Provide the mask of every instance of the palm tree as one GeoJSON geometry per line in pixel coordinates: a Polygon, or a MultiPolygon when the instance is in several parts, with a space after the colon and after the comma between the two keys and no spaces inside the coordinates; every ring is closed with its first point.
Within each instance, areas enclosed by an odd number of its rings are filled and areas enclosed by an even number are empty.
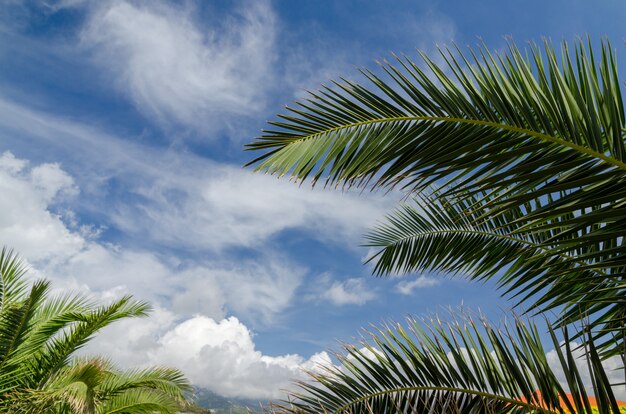
{"type": "Polygon", "coordinates": [[[15,254],[5,248],[0,251],[0,412],[14,413],[19,412],[36,414],[79,413],[173,413],[185,405],[184,393],[190,390],[190,385],[179,370],[158,367],[141,370],[119,371],[108,361],[101,358],[79,358],[72,355],[83,346],[102,328],[122,318],[146,316],[150,306],[128,296],[104,306],[99,306],[81,295],[69,294],[50,297],[50,283],[42,280],[29,284],[24,278],[25,266],[15,254]]]}
{"type": "MultiPolygon", "coordinates": [[[[462,273],[474,279],[496,279],[504,293],[527,305],[529,313],[557,312],[551,331],[568,324],[585,322],[572,339],[581,340],[600,357],[624,356],[626,305],[626,244],[626,151],[624,110],[614,53],[606,40],[601,43],[598,56],[589,42],[577,41],[572,50],[564,41],[559,54],[547,40],[542,47],[532,44],[525,51],[510,42],[506,53],[493,55],[483,46],[464,53],[459,48],[440,50],[444,65],[438,65],[422,52],[420,63],[403,56],[379,64],[386,77],[363,69],[367,85],[345,80],[321,89],[295,105],[247,148],[263,152],[250,163],[267,173],[343,187],[398,189],[416,201],[404,203],[366,236],[366,243],[379,249],[373,259],[377,275],[431,271],[462,273]]],[[[318,381],[315,389],[336,391],[354,386],[347,376],[340,382],[318,381]]],[[[440,398],[433,385],[439,378],[433,370],[431,389],[419,398],[440,398]]],[[[464,341],[451,343],[454,350],[472,343],[468,334],[457,332],[464,341]]],[[[452,395],[477,393],[460,383],[452,395]]],[[[398,375],[389,366],[381,371],[386,379],[398,375]]],[[[499,346],[491,339],[472,348],[476,350],[484,345],[499,346]]],[[[450,362],[449,370],[461,370],[450,362]]],[[[498,359],[500,366],[514,368],[498,359]]],[[[384,384],[373,388],[385,392],[384,384]]]]}
{"type": "Polygon", "coordinates": [[[157,367],[139,370],[120,371],[108,360],[98,357],[77,358],[50,377],[38,389],[30,390],[13,403],[12,409],[20,412],[29,413],[61,414],[68,413],[95,413],[102,414],[125,413],[176,413],[185,406],[184,391],[189,391],[189,385],[179,370],[169,368],[157,367]]]}

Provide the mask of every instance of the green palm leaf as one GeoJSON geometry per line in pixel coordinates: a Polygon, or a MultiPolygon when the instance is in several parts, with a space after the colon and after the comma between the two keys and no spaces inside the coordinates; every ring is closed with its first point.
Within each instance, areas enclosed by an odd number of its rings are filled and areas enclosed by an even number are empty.
{"type": "Polygon", "coordinates": [[[100,307],[84,296],[70,293],[49,298],[49,281],[37,281],[30,286],[24,279],[24,267],[20,259],[6,248],[0,252],[0,292],[2,296],[0,311],[0,413],[60,414],[108,412],[141,413],[173,413],[185,404],[185,393],[190,391],[189,383],[179,370],[158,367],[126,371],[119,371],[108,361],[101,358],[73,358],[74,353],[88,342],[100,329],[122,318],[146,316],[150,306],[129,296],[100,307]]]}
{"type": "MultiPolygon", "coordinates": [[[[268,132],[247,148],[266,152],[249,164],[258,163],[257,169],[280,175],[289,173],[298,180],[311,176],[314,182],[326,174],[326,184],[343,182],[349,185],[394,186],[400,184],[412,191],[424,189],[432,182],[455,183],[444,194],[463,195],[481,191],[499,195],[492,199],[490,214],[494,215],[510,207],[552,196],[565,213],[579,214],[582,206],[602,208],[603,214],[595,217],[581,229],[568,222],[570,230],[590,231],[589,239],[610,242],[617,238],[607,227],[615,232],[623,229],[624,180],[626,176],[623,105],[614,57],[608,44],[603,44],[600,62],[596,64],[592,50],[578,44],[573,62],[565,43],[562,49],[563,70],[559,68],[556,52],[547,43],[542,53],[535,45],[531,49],[531,62],[511,43],[508,55],[495,58],[482,48],[470,63],[462,54],[458,58],[448,52],[442,52],[448,64],[443,68],[437,67],[428,57],[421,56],[431,72],[426,72],[410,60],[398,58],[399,68],[387,63],[381,65],[391,78],[387,83],[372,72],[362,71],[373,86],[369,89],[353,82],[337,84],[339,91],[326,88],[290,109],[291,115],[281,115],[285,122],[272,122],[280,129],[268,132]],[[587,229],[600,226],[595,232],[587,229]]],[[[529,226],[544,223],[551,218],[529,215],[529,226]]]]}
{"type": "Polygon", "coordinates": [[[596,326],[597,339],[607,339],[603,346],[608,355],[623,352],[623,337],[613,337],[604,333],[620,331],[624,321],[614,317],[624,311],[626,304],[626,284],[603,269],[589,268],[582,255],[572,256],[552,248],[544,242],[551,237],[550,232],[523,234],[517,231],[515,224],[524,214],[523,208],[512,208],[495,219],[481,219],[485,214],[474,207],[479,204],[475,198],[454,204],[422,198],[413,206],[405,205],[387,217],[385,222],[366,235],[366,245],[381,248],[370,260],[375,262],[374,273],[380,275],[392,273],[408,273],[428,271],[460,273],[474,279],[497,278],[500,287],[505,288],[505,293],[516,296],[519,304],[531,301],[530,310],[544,311],[563,308],[561,315],[556,324],[577,322],[595,314],[592,324],[596,326]],[[468,214],[470,204],[474,206],[473,214],[468,214]]]}
{"type": "MultiPolygon", "coordinates": [[[[445,64],[439,66],[423,54],[421,64],[399,57],[396,64],[381,63],[386,79],[364,69],[369,85],[346,81],[313,93],[273,124],[275,128],[247,146],[264,153],[250,163],[267,173],[334,185],[401,188],[412,194],[422,194],[436,184],[438,189],[428,196],[442,205],[462,206],[467,219],[460,222],[478,228],[484,226],[510,241],[490,239],[490,246],[499,245],[493,255],[474,246],[466,252],[446,252],[443,238],[453,238],[447,228],[444,235],[422,238],[420,245],[405,240],[404,248],[386,249],[379,271],[431,268],[431,259],[442,270],[471,269],[475,278],[494,277],[496,253],[521,252],[529,264],[522,265],[522,260],[506,260],[511,268],[499,280],[512,292],[537,283],[548,292],[534,301],[542,310],[564,305],[562,320],[572,321],[589,314],[593,328],[609,335],[623,335],[626,307],[623,297],[626,271],[626,144],[624,137],[624,111],[615,58],[608,42],[603,42],[597,57],[591,45],[578,41],[572,54],[564,42],[559,54],[547,41],[542,49],[532,44],[525,54],[510,42],[507,53],[494,57],[484,47],[468,53],[441,51],[445,64]]],[[[467,233],[462,237],[458,232],[449,248],[467,248],[472,238],[467,233]]],[[[394,222],[391,227],[407,224],[394,222]]]]}
{"type": "Polygon", "coordinates": [[[184,392],[190,391],[190,385],[180,371],[161,367],[123,372],[116,369],[110,361],[102,358],[77,358],[50,377],[38,389],[30,390],[18,399],[14,399],[11,409],[30,414],[47,413],[126,413],[139,413],[150,414],[158,412],[168,414],[177,412],[185,406],[184,392]]]}
{"type": "Polygon", "coordinates": [[[50,337],[41,351],[35,354],[32,364],[41,372],[41,380],[45,380],[46,376],[67,364],[72,354],[83,346],[102,328],[120,319],[131,317],[145,317],[150,308],[147,303],[134,300],[129,295],[107,306],[102,306],[88,312],[69,314],[68,321],[77,320],[57,335],[50,337]]]}
{"type": "Polygon", "coordinates": [[[185,401],[184,393],[192,391],[189,382],[178,369],[163,367],[151,367],[151,368],[128,370],[121,373],[117,373],[106,378],[99,387],[99,391],[104,395],[115,395],[125,392],[130,389],[139,388],[144,388],[154,390],[154,392],[161,392],[179,401],[185,401]]]}
{"type": "Polygon", "coordinates": [[[20,299],[26,293],[28,285],[22,277],[26,273],[26,268],[24,264],[12,250],[3,247],[0,251],[0,310],[6,305],[20,299]]]}
{"type": "Polygon", "coordinates": [[[562,413],[566,410],[579,413],[593,413],[587,392],[592,390],[598,402],[597,413],[619,413],[612,386],[603,369],[599,355],[593,346],[586,349],[585,355],[590,368],[581,370],[577,364],[574,351],[569,341],[561,344],[552,330],[552,343],[558,356],[558,367],[550,366],[536,326],[517,321],[498,330],[486,322],[465,315],[444,323],[438,318],[420,322],[408,320],[408,329],[399,324],[385,327],[369,334],[369,340],[363,340],[359,348],[347,344],[343,353],[337,355],[341,365],[322,368],[322,372],[310,372],[313,381],[298,383],[300,391],[290,393],[289,399],[275,407],[275,412],[376,413],[412,412],[417,413],[445,412],[450,413],[562,413]],[[563,370],[565,383],[558,381],[556,368],[563,370]],[[583,384],[584,375],[589,375],[593,384],[583,384]],[[567,397],[567,392],[571,392],[571,402],[567,397]]]}

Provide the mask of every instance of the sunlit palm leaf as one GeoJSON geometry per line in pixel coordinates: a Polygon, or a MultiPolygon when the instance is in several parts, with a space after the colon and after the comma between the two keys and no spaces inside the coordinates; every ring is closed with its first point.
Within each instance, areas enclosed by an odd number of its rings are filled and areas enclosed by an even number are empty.
{"type": "MultiPolygon", "coordinates": [[[[502,56],[493,56],[484,48],[464,54],[441,51],[446,64],[439,66],[423,54],[421,65],[400,57],[395,65],[382,63],[387,79],[365,70],[369,86],[346,81],[313,93],[273,124],[277,127],[247,146],[265,152],[251,163],[268,173],[335,184],[364,186],[374,188],[399,186],[418,195],[436,184],[440,189],[431,196],[443,204],[462,205],[475,227],[490,223],[490,228],[517,241],[530,242],[543,253],[529,260],[531,249],[525,249],[525,257],[535,266],[514,267],[522,261],[509,262],[513,269],[499,281],[514,291],[539,280],[550,293],[535,300],[545,308],[565,304],[564,320],[572,320],[590,312],[593,326],[615,336],[623,330],[626,305],[623,296],[626,271],[626,145],[624,137],[624,109],[615,59],[609,43],[602,43],[600,56],[595,56],[591,46],[578,41],[573,56],[564,42],[559,56],[547,41],[542,49],[532,44],[526,56],[512,43],[502,56]],[[586,302],[577,311],[574,304],[583,298],[586,302]]],[[[460,251],[446,256],[439,244],[417,254],[423,262],[469,258],[460,251]]],[[[476,256],[472,265],[476,277],[492,277],[493,262],[482,270],[476,256]]],[[[448,263],[448,267],[464,265],[448,263]]],[[[393,259],[399,263],[404,256],[393,259]]]]}
{"type": "Polygon", "coordinates": [[[168,414],[178,412],[185,406],[184,392],[189,392],[191,387],[180,371],[166,368],[156,368],[123,372],[116,369],[109,360],[97,358],[77,358],[69,365],[65,366],[53,375],[38,389],[28,390],[18,399],[14,399],[11,408],[26,414],[81,413],[141,413],[145,414],[160,413],[168,414]]]}
{"type": "Polygon", "coordinates": [[[13,251],[5,247],[0,250],[0,296],[1,300],[0,310],[6,305],[22,298],[27,291],[27,285],[26,280],[22,277],[26,270],[26,266],[13,251]]]}

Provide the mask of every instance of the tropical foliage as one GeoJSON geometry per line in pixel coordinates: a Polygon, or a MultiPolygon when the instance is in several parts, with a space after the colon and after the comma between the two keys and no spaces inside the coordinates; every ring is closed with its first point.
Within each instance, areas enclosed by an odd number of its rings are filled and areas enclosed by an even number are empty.
{"type": "Polygon", "coordinates": [[[49,282],[41,280],[30,284],[24,277],[25,267],[18,257],[4,248],[0,253],[0,412],[41,414],[100,413],[175,413],[185,404],[184,393],[189,390],[189,383],[178,370],[158,367],[141,370],[122,371],[115,368],[110,361],[99,357],[74,357],[75,352],[87,343],[100,329],[122,318],[146,316],[149,306],[128,296],[104,306],[98,306],[85,297],[75,294],[52,296],[49,282]]]}
{"type": "MultiPolygon", "coordinates": [[[[377,275],[431,271],[462,273],[474,279],[496,279],[500,287],[534,314],[550,310],[558,314],[552,332],[560,326],[584,321],[585,328],[573,337],[584,341],[594,365],[600,362],[596,357],[624,356],[626,304],[626,244],[626,150],[624,109],[615,57],[609,42],[602,42],[598,54],[589,42],[577,41],[573,48],[563,42],[559,54],[550,43],[521,50],[512,42],[504,54],[492,55],[484,46],[465,54],[459,50],[441,50],[441,66],[421,52],[419,63],[402,56],[380,65],[384,76],[363,69],[367,85],[345,80],[311,94],[286,113],[247,148],[263,152],[249,164],[268,173],[335,186],[398,189],[417,201],[402,206],[365,237],[368,245],[379,248],[373,259],[377,275]]],[[[496,365],[486,359],[467,372],[440,353],[453,333],[438,331],[439,341],[420,336],[416,341],[433,346],[425,352],[449,368],[446,376],[459,371],[464,378],[481,367],[498,379],[497,367],[507,367],[503,375],[520,380],[515,389],[493,388],[495,384],[476,382],[473,391],[463,381],[444,391],[438,383],[444,373],[428,358],[420,360],[408,370],[427,379],[418,393],[424,408],[448,392],[466,402],[481,388],[483,403],[501,404],[492,392],[509,399],[519,396],[530,398],[525,387],[532,376],[547,406],[560,395],[552,383],[545,391],[539,382],[551,380],[548,372],[533,371],[519,355],[498,351],[496,365]]],[[[394,367],[421,349],[405,336],[410,353],[385,355],[396,362],[381,362],[379,374],[359,368],[347,376],[323,376],[306,391],[317,397],[318,409],[362,412],[345,402],[362,398],[363,408],[377,397],[392,398],[389,390],[406,377],[394,367]],[[326,405],[325,393],[343,395],[344,403],[326,405]],[[367,383],[373,375],[377,383],[360,390],[361,380],[367,383]]],[[[458,341],[449,343],[451,352],[465,347],[485,356],[484,349],[499,348],[501,340],[490,333],[485,340],[474,343],[470,332],[457,331],[458,341]]],[[[518,348],[529,362],[536,365],[538,340],[527,348],[518,348]]],[[[379,348],[393,331],[386,330],[376,342],[379,348]]],[[[599,411],[611,413],[610,403],[599,411]]],[[[494,412],[508,412],[510,405],[494,412]]],[[[599,366],[595,378],[603,377],[599,366]]]]}
{"type": "Polygon", "coordinates": [[[555,348],[561,373],[550,364],[536,327],[517,320],[515,325],[496,329],[483,320],[464,315],[446,323],[436,318],[421,321],[409,320],[407,330],[402,325],[388,326],[371,335],[371,340],[362,342],[360,347],[349,345],[345,347],[345,354],[337,354],[341,365],[326,367],[324,372],[312,374],[316,382],[300,382],[302,392],[293,394],[294,401],[276,407],[277,410],[291,412],[408,413],[593,413],[583,379],[588,377],[592,379],[592,392],[598,402],[595,408],[603,413],[618,413],[620,410],[598,354],[592,343],[586,351],[590,363],[587,369],[581,369],[574,356],[579,352],[567,341],[561,345],[553,331],[551,345],[555,348]],[[558,378],[562,372],[568,389],[562,386],[558,378]]]}

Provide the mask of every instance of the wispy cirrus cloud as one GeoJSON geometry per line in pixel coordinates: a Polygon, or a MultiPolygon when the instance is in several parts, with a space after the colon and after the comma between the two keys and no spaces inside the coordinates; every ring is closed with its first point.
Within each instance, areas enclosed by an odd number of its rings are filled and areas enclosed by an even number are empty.
{"type": "Polygon", "coordinates": [[[275,58],[275,44],[277,21],[271,6],[266,1],[246,3],[236,13],[225,16],[212,16],[209,27],[200,25],[196,13],[198,7],[188,2],[181,6],[159,1],[130,2],[130,1],[104,1],[89,11],[89,17],[80,37],[81,45],[92,53],[99,67],[106,72],[121,93],[128,96],[141,112],[164,127],[193,128],[202,132],[211,132],[227,128],[235,119],[256,114],[264,105],[267,89],[273,79],[272,64],[275,58]]]}
{"type": "Polygon", "coordinates": [[[250,247],[261,244],[284,230],[299,229],[307,232],[313,237],[351,247],[358,246],[362,234],[394,204],[393,196],[301,188],[287,181],[253,173],[235,166],[184,153],[142,145],[107,133],[86,125],[23,107],[12,102],[0,99],[0,135],[20,137],[13,142],[14,150],[31,158],[44,157],[38,149],[46,146],[45,158],[61,159],[82,193],[75,201],[77,206],[99,215],[106,204],[105,225],[115,226],[130,237],[172,247],[218,251],[228,247],[250,247]],[[123,198],[115,198],[117,193],[125,194],[123,198]],[[72,148],[71,154],[66,153],[66,148],[72,148]]]}

